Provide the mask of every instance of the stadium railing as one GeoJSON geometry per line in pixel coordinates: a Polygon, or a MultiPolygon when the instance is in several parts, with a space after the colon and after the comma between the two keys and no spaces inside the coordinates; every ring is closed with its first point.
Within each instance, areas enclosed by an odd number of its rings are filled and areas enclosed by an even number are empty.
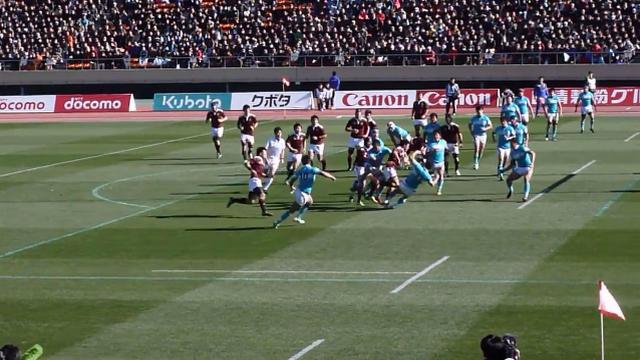
{"type": "Polygon", "coordinates": [[[97,70],[120,69],[176,69],[250,67],[312,67],[335,66],[431,66],[493,65],[522,64],[620,64],[640,61],[634,51],[592,53],[590,52],[549,52],[477,53],[415,54],[351,55],[347,54],[331,55],[291,55],[283,56],[277,55],[263,56],[245,55],[241,56],[189,57],[164,57],[142,58],[128,57],[88,58],[84,59],[70,58],[53,61],[46,59],[0,59],[0,70],[10,71],[45,70],[97,70]]]}

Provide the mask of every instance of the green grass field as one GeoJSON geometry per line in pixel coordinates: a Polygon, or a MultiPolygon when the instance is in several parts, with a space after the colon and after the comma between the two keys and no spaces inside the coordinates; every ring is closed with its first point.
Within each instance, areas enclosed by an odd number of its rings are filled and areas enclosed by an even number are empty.
{"type": "MultiPolygon", "coordinates": [[[[514,200],[505,200],[506,186],[496,180],[493,144],[486,153],[479,171],[470,170],[471,145],[467,136],[463,150],[463,176],[446,180],[443,197],[436,197],[432,188],[425,186],[405,205],[391,211],[377,211],[373,203],[359,210],[347,202],[351,173],[344,172],[346,135],[342,130],[345,119],[323,121],[330,135],[327,146],[329,166],[340,179],[334,183],[320,177],[314,191],[315,203],[302,227],[290,221],[277,230],[270,229],[272,218],[262,218],[256,205],[225,207],[228,196],[243,196],[247,190],[247,173],[241,166],[237,131],[226,131],[224,159],[214,160],[207,129],[202,122],[3,124],[0,131],[0,341],[26,346],[41,342],[49,359],[287,359],[320,338],[325,341],[304,355],[304,359],[480,359],[479,339],[488,333],[515,333],[525,359],[596,359],[600,355],[596,281],[603,278],[627,315],[627,322],[605,320],[608,359],[640,359],[640,223],[640,137],[623,142],[640,128],[637,118],[600,117],[596,134],[579,135],[575,117],[562,120],[559,142],[544,142],[540,120],[532,126],[532,148],[538,155],[532,195],[550,187],[543,196],[519,210],[523,182],[517,182],[514,200]],[[394,295],[391,290],[445,255],[450,259],[394,295]],[[576,175],[570,174],[593,160],[597,161],[576,175]]],[[[268,206],[277,216],[292,200],[279,175],[269,195],[268,206]]],[[[262,123],[257,139],[261,144],[275,124],[262,123]]],[[[293,120],[277,124],[290,129],[293,120]]]]}

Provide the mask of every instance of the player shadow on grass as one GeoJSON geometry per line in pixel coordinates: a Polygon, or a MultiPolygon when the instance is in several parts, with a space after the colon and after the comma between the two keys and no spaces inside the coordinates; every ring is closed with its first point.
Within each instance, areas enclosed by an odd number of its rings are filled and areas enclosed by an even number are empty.
{"type": "MultiPolygon", "coordinates": [[[[155,166],[183,166],[202,165],[218,165],[231,164],[235,164],[230,162],[225,163],[207,162],[186,162],[184,163],[154,163],[148,164],[146,165],[155,166]]],[[[220,176],[222,175],[217,175],[220,176]]]]}
{"type": "Polygon", "coordinates": [[[171,193],[170,195],[174,196],[177,195],[231,195],[246,194],[245,192],[237,191],[212,191],[208,192],[187,192],[171,193]]]}
{"type": "Polygon", "coordinates": [[[267,230],[273,229],[273,225],[265,226],[239,227],[231,227],[209,228],[191,228],[185,229],[185,231],[194,232],[200,231],[217,232],[225,232],[244,231],[267,230]]]}
{"type": "Polygon", "coordinates": [[[192,218],[197,219],[195,218],[218,219],[243,219],[260,218],[255,216],[243,216],[221,215],[213,215],[190,214],[179,215],[162,215],[148,216],[146,217],[160,219],[184,218],[192,218]]]}

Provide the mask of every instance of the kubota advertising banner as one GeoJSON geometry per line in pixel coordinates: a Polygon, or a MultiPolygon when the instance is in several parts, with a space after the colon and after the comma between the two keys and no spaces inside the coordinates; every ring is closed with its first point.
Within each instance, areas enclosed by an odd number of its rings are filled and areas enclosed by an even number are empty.
{"type": "Polygon", "coordinates": [[[80,95],[56,95],[55,108],[55,113],[83,113],[106,112],[123,112],[136,111],[135,101],[132,94],[90,94],[80,95]]]}

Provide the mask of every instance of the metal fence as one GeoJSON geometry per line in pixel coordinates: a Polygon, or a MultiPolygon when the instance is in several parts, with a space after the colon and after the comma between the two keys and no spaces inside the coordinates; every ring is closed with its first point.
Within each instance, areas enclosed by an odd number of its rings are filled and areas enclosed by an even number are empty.
{"type": "Polygon", "coordinates": [[[460,53],[438,54],[401,54],[355,55],[346,54],[330,55],[294,55],[280,56],[276,55],[262,56],[245,55],[241,56],[162,57],[132,57],[94,58],[80,59],[76,58],[56,59],[0,59],[0,70],[9,71],[50,70],[99,70],[122,69],[180,69],[258,67],[312,67],[335,66],[454,66],[477,65],[534,64],[621,64],[635,62],[640,62],[634,51],[596,53],[590,52],[529,52],[507,53],[460,53]]]}

